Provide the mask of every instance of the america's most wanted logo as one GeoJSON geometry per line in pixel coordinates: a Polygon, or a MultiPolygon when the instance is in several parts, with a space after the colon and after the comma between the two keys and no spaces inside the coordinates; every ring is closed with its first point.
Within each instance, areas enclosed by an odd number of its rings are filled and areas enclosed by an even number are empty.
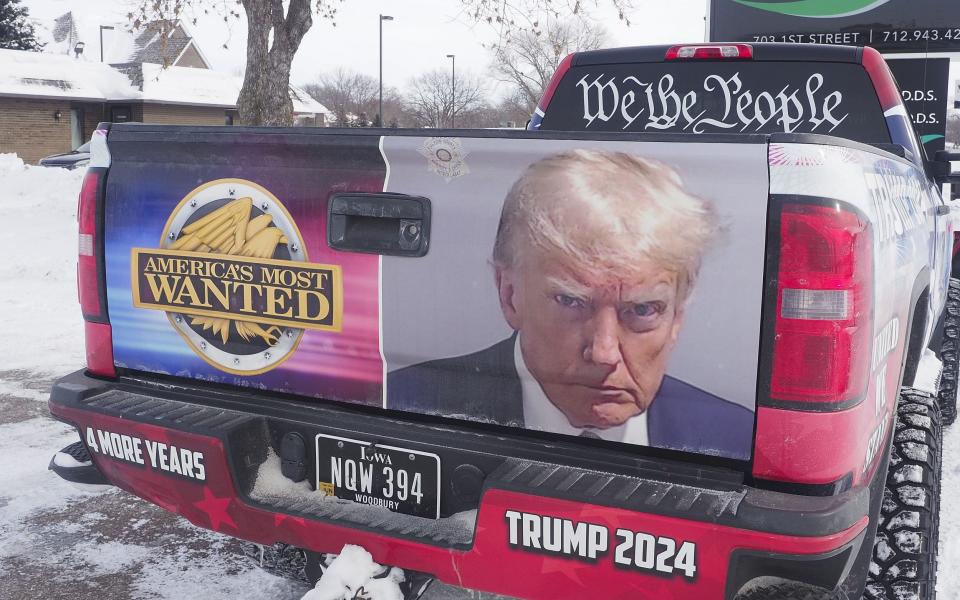
{"type": "Polygon", "coordinates": [[[178,203],[164,227],[158,248],[132,248],[131,253],[131,280],[134,306],[165,311],[173,327],[199,356],[216,368],[236,374],[253,375],[276,367],[293,353],[306,329],[341,331],[342,285],[340,266],[309,263],[302,235],[281,202],[262,186],[242,179],[221,179],[197,187],[178,203]]]}
{"type": "Polygon", "coordinates": [[[752,0],[732,0],[736,3],[766,11],[790,16],[814,18],[837,18],[851,16],[868,12],[891,1],[888,0],[752,0]]]}

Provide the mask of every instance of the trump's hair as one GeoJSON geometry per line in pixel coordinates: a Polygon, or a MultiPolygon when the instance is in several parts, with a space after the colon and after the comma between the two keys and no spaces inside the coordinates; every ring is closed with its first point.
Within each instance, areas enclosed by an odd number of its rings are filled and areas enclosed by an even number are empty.
{"type": "Polygon", "coordinates": [[[593,275],[629,276],[635,269],[638,258],[645,258],[677,274],[679,300],[686,300],[695,283],[704,253],[720,232],[721,224],[711,203],[686,191],[676,170],[660,162],[621,152],[574,150],[551,156],[530,165],[513,185],[505,199],[493,252],[493,262],[499,269],[521,265],[528,244],[555,258],[593,275]]]}

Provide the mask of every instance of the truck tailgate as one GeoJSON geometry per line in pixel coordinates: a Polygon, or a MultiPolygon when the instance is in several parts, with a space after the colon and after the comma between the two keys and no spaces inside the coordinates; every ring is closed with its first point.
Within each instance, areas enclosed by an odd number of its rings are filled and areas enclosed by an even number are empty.
{"type": "Polygon", "coordinates": [[[111,157],[104,216],[107,294],[116,365],[123,369],[291,394],[316,402],[337,401],[433,416],[741,460],[751,457],[757,384],[769,185],[765,136],[620,136],[469,131],[432,136],[313,130],[243,130],[141,126],[113,126],[108,139],[111,157]]]}

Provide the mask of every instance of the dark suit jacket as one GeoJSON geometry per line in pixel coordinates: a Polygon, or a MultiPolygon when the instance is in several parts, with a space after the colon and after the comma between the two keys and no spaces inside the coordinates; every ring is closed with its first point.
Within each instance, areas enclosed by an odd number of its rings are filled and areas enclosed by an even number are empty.
{"type": "MultiPolygon", "coordinates": [[[[431,361],[390,372],[387,381],[387,403],[389,408],[524,427],[521,383],[515,367],[514,354],[515,335],[488,348],[469,355],[431,361]]],[[[744,459],[750,459],[755,415],[749,410],[665,375],[655,400],[647,412],[649,446],[744,459]]]]}

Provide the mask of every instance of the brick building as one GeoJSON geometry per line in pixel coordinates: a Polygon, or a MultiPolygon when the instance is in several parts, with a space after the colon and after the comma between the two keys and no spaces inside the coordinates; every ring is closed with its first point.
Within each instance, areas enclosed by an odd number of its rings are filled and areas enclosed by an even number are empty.
{"type": "MultiPolygon", "coordinates": [[[[35,53],[0,49],[0,153],[16,153],[28,163],[35,163],[45,156],[69,151],[86,142],[99,121],[210,125],[232,124],[236,114],[236,102],[243,78],[214,71],[185,27],[176,25],[162,38],[158,28],[148,26],[141,32],[117,31],[102,48],[96,43],[84,42],[82,31],[72,13],[67,13],[56,20],[51,29],[51,52],[35,53]],[[104,54],[104,62],[99,62],[101,50],[104,54]],[[76,52],[77,44],[81,44],[82,52],[76,52]],[[63,51],[73,47],[72,54],[63,51]]],[[[306,126],[324,126],[330,112],[303,91],[291,86],[296,124],[306,126]]]]}

